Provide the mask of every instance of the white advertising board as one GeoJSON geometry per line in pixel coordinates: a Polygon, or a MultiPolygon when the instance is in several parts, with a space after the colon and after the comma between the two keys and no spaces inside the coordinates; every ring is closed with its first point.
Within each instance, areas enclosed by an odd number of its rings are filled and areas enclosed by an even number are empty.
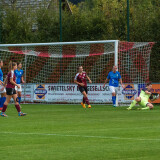
{"type": "MultiPolygon", "coordinates": [[[[78,103],[82,101],[82,95],[79,90],[77,86],[78,85],[72,84],[36,84],[38,85],[34,85],[33,98],[34,101],[50,102],[54,102],[73,103],[78,103]]],[[[108,86],[107,85],[104,89],[103,86],[103,84],[88,84],[88,97],[91,103],[108,103],[112,102],[112,96],[108,86]]],[[[122,102],[124,103],[131,102],[134,98],[138,96],[138,85],[136,84],[125,84],[125,87],[123,88],[120,86],[119,85],[118,92],[118,99],[120,103],[122,102]]]]}

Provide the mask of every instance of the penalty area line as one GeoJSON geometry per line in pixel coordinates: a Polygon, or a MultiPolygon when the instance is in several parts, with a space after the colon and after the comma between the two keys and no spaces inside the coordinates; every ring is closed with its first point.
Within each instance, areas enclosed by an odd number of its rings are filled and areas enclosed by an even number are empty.
{"type": "Polygon", "coordinates": [[[69,135],[65,134],[51,133],[31,133],[15,132],[0,132],[0,134],[4,134],[2,135],[6,134],[19,135],[32,135],[47,136],[52,136],[67,137],[76,137],[87,138],[91,138],[106,139],[121,140],[130,140],[145,141],[160,141],[159,137],[158,139],[152,139],[148,138],[150,139],[142,138],[133,138],[121,137],[117,137],[101,136],[90,136],[86,135],[88,136],[84,135],[69,135]]]}

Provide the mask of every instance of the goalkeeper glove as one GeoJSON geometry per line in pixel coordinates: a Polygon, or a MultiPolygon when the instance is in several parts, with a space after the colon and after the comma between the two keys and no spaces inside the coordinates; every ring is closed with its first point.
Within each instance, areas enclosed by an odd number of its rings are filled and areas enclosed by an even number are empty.
{"type": "Polygon", "coordinates": [[[157,99],[159,99],[159,94],[157,93],[152,93],[150,97],[148,98],[152,101],[153,101],[157,99]]]}

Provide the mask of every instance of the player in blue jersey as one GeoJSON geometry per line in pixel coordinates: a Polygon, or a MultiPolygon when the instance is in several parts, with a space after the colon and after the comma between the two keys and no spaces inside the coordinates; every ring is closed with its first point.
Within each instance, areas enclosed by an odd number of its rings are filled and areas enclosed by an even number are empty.
{"type": "Polygon", "coordinates": [[[17,63],[17,68],[14,72],[16,77],[16,82],[19,86],[20,84],[20,88],[16,88],[18,87],[16,85],[15,89],[17,92],[17,97],[18,95],[17,99],[18,98],[19,105],[21,101],[21,93],[22,91],[21,82],[24,83],[24,81],[23,77],[24,71],[22,69],[22,64],[21,63],[17,63]]]}
{"type": "Polygon", "coordinates": [[[110,90],[112,93],[112,98],[113,106],[116,107],[116,95],[118,90],[119,82],[120,81],[122,87],[124,88],[122,81],[122,79],[120,74],[117,70],[117,66],[113,66],[113,70],[109,72],[109,73],[107,77],[103,86],[104,88],[105,86],[105,85],[108,81],[109,79],[109,86],[110,90]]]}
{"type": "Polygon", "coordinates": [[[3,73],[1,68],[3,67],[3,62],[4,61],[0,60],[0,95],[1,93],[0,102],[0,112],[2,110],[4,102],[5,102],[6,98],[6,91],[3,81],[3,73]]]}

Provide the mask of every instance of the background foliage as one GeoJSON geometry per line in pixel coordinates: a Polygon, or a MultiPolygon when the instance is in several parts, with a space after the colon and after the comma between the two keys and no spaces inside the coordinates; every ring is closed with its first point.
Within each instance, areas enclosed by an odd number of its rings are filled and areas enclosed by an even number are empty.
{"type": "MultiPolygon", "coordinates": [[[[67,11],[63,10],[62,15],[62,36],[63,41],[74,41],[93,40],[97,40],[118,39],[122,41],[127,41],[127,0],[87,0],[81,2],[76,5],[70,4],[71,9],[72,13],[67,11]]],[[[2,43],[24,43],[47,42],[56,42],[60,40],[59,31],[59,12],[52,9],[48,9],[47,7],[41,7],[35,10],[28,8],[24,11],[17,9],[14,4],[12,7],[2,6],[3,11],[2,14],[2,43]]],[[[154,82],[159,82],[160,78],[160,11],[160,5],[159,0],[130,0],[130,41],[144,42],[156,42],[151,55],[150,80],[154,82]]]]}

